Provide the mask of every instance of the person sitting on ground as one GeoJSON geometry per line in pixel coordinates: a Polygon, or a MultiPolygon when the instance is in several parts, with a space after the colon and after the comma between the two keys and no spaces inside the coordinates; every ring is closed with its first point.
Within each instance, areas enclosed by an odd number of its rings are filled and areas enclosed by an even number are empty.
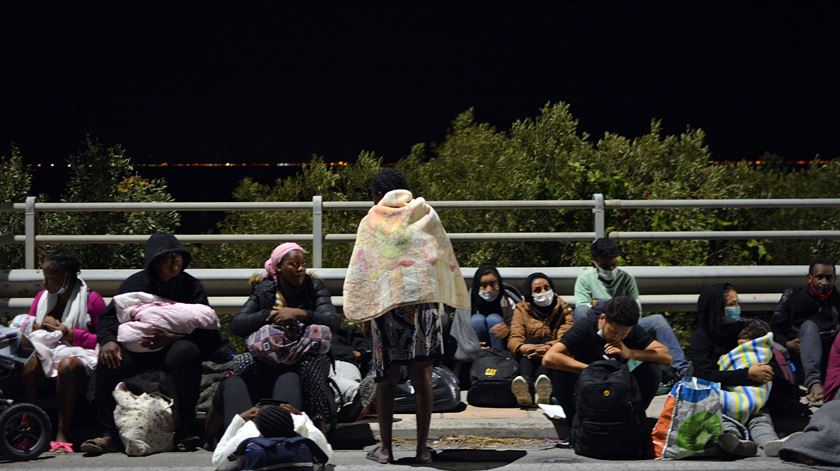
{"type": "MultiPolygon", "coordinates": [[[[764,449],[767,444],[778,439],[770,414],[765,409],[771,392],[772,382],[768,382],[758,385],[732,386],[724,387],[721,395],[723,412],[726,416],[722,422],[723,430],[721,448],[728,451],[736,451],[735,456],[754,456],[759,449],[764,449]],[[734,422],[739,422],[747,429],[742,432],[743,428],[734,422]]],[[[737,347],[721,355],[717,362],[721,371],[732,371],[753,365],[769,365],[773,357],[772,347],[773,343],[770,327],[766,322],[756,319],[746,323],[737,335],[737,347]]]]}
{"type": "MultiPolygon", "coordinates": [[[[634,276],[618,267],[618,259],[621,255],[620,247],[613,239],[599,238],[591,244],[590,250],[593,266],[583,270],[577,277],[574,290],[576,307],[574,313],[575,322],[587,317],[595,317],[603,311],[606,302],[616,296],[628,296],[634,299],[642,312],[638,289],[634,276]]],[[[640,318],[638,325],[652,337],[668,347],[673,360],[672,369],[674,378],[692,375],[691,363],[687,359],[678,339],[665,317],[660,314],[650,314],[640,318]]]]}
{"type": "Polygon", "coordinates": [[[253,437],[274,438],[302,436],[311,440],[330,458],[332,454],[332,448],[323,434],[314,424],[305,413],[286,403],[282,404],[275,404],[261,404],[250,408],[234,417],[213,452],[212,463],[218,471],[225,471],[238,469],[238,460],[228,460],[243,441],[253,437]]]}
{"type": "Polygon", "coordinates": [[[788,297],[783,299],[778,310],[774,315],[771,322],[776,341],[788,348],[793,354],[798,352],[804,376],[804,385],[808,391],[808,398],[812,405],[820,405],[823,399],[823,382],[821,370],[823,361],[823,352],[829,345],[838,329],[838,316],[840,312],[840,295],[835,291],[836,273],[834,262],[824,258],[817,258],[809,266],[809,284],[792,292],[788,297]]]}
{"type": "MultiPolygon", "coordinates": [[[[264,326],[270,324],[281,326],[296,326],[324,325],[333,331],[337,330],[340,322],[329,292],[322,280],[306,273],[306,256],[303,248],[295,243],[289,242],[276,246],[264,265],[265,270],[248,299],[232,321],[230,327],[233,334],[246,338],[264,326]]],[[[305,410],[305,404],[314,404],[315,391],[303,391],[308,386],[302,383],[303,362],[307,360],[291,364],[277,365],[256,360],[246,372],[223,379],[219,386],[213,400],[212,412],[222,414],[224,426],[228,426],[233,418],[264,398],[287,402],[297,409],[305,410]]],[[[306,410],[314,418],[319,418],[323,411],[306,410]]],[[[328,370],[323,370],[323,377],[316,380],[321,383],[327,382],[328,370]]],[[[330,418],[321,416],[319,420],[325,420],[330,418]]],[[[213,415],[208,412],[208,420],[213,415]]]]}
{"type": "Polygon", "coordinates": [[[479,341],[495,350],[504,350],[506,346],[506,341],[510,332],[510,326],[513,315],[515,303],[506,293],[503,280],[497,269],[492,266],[481,266],[476,270],[470,291],[471,301],[471,312],[470,321],[479,341]]]}
{"type": "MultiPolygon", "coordinates": [[[[722,355],[726,354],[738,346],[738,335],[745,326],[746,322],[742,320],[737,292],[733,286],[728,284],[718,284],[705,289],[698,298],[697,313],[697,326],[690,339],[688,354],[694,366],[696,376],[714,382],[720,383],[722,388],[767,384],[774,378],[773,368],[767,364],[757,364],[745,368],[731,369],[723,371],[719,368],[718,362],[722,355]]],[[[757,450],[756,444],[742,439],[741,435],[734,433],[724,433],[720,443],[721,447],[726,453],[736,456],[754,456],[757,450]]],[[[769,415],[761,414],[752,420],[752,427],[758,430],[766,426],[775,434],[769,415]]]]}
{"type": "MultiPolygon", "coordinates": [[[[114,419],[115,402],[112,393],[119,382],[144,371],[163,370],[172,376],[175,388],[176,445],[179,450],[194,450],[201,442],[194,429],[196,404],[199,398],[202,361],[209,358],[225,345],[217,329],[195,329],[190,335],[180,335],[157,328],[144,339],[144,347],[154,351],[147,353],[131,352],[117,341],[119,324],[113,300],[101,317],[97,335],[100,347],[99,360],[95,373],[95,396],[98,420],[105,433],[100,437],[88,440],[81,445],[82,452],[97,454],[117,451],[121,445],[114,419]]],[[[208,305],[207,295],[201,282],[184,271],[190,264],[192,256],[172,234],[155,233],[146,241],[144,269],[132,275],[121,284],[116,293],[142,292],[162,297],[175,302],[208,305]]]]}
{"type": "Polygon", "coordinates": [[[511,382],[511,390],[520,406],[529,406],[533,404],[551,404],[552,384],[542,363],[543,355],[572,328],[572,310],[564,300],[555,294],[552,280],[544,273],[534,273],[528,276],[523,286],[525,300],[518,303],[515,308],[508,340],[508,349],[519,360],[520,374],[511,382]]]}
{"type": "Polygon", "coordinates": [[[605,359],[615,359],[625,363],[630,360],[641,362],[630,373],[637,383],[641,394],[641,410],[646,410],[655,395],[661,380],[661,372],[659,365],[671,365],[671,356],[666,346],[655,340],[643,329],[638,326],[640,314],[638,304],[630,296],[618,296],[606,302],[602,313],[596,318],[584,318],[579,322],[575,322],[572,328],[550,348],[543,358],[543,366],[552,370],[554,392],[564,410],[568,422],[572,423],[576,410],[574,391],[580,373],[593,362],[605,359]]]}
{"type": "Polygon", "coordinates": [[[45,289],[36,294],[28,314],[16,317],[16,322],[28,337],[50,337],[58,344],[42,354],[40,347],[24,367],[20,376],[24,402],[34,402],[40,389],[54,382],[58,409],[58,427],[55,439],[50,445],[50,452],[74,452],[69,439],[74,412],[77,406],[77,401],[87,389],[88,379],[95,369],[97,336],[96,332],[101,314],[105,311],[105,304],[101,294],[89,289],[83,279],[78,276],[81,269],[80,261],[70,252],[58,250],[51,253],[41,265],[45,289]]]}

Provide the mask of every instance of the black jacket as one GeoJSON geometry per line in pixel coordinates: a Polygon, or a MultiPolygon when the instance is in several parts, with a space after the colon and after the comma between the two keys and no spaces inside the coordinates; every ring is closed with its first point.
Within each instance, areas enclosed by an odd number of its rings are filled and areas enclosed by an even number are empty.
{"type": "Polygon", "coordinates": [[[814,320],[822,331],[830,331],[836,329],[840,307],[840,297],[836,290],[824,301],[819,300],[808,286],[794,290],[789,296],[783,296],[778,310],[774,313],[771,323],[774,334],[774,340],[783,345],[787,341],[798,337],[799,326],[806,320],[814,320]]]}
{"type": "MultiPolygon", "coordinates": [[[[254,288],[249,298],[231,322],[231,332],[243,338],[254,332],[267,323],[267,319],[275,303],[277,284],[275,280],[267,278],[259,282],[254,288]]],[[[299,301],[295,302],[287,297],[291,307],[300,308],[309,312],[304,324],[318,324],[328,326],[334,333],[339,328],[340,320],[335,308],[332,304],[330,294],[321,280],[307,275],[299,295],[299,301]]]]}
{"type": "MultiPolygon", "coordinates": [[[[184,258],[183,270],[187,267],[192,258],[185,248],[173,235],[157,233],[151,236],[145,246],[145,261],[143,270],[133,274],[122,283],[118,289],[116,294],[140,291],[152,294],[178,302],[184,303],[209,305],[206,292],[200,281],[183,271],[174,279],[166,283],[161,283],[157,278],[153,264],[154,260],[163,255],[172,252],[179,252],[184,258]]],[[[101,346],[108,342],[117,340],[117,332],[119,324],[116,314],[116,306],[112,300],[105,312],[101,315],[97,334],[98,342],[101,346]]]]}

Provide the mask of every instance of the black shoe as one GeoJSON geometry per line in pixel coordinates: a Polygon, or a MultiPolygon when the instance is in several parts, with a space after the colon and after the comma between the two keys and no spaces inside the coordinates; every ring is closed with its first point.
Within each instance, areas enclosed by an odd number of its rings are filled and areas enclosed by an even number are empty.
{"type": "Polygon", "coordinates": [[[731,455],[739,457],[752,457],[756,456],[758,450],[758,446],[754,441],[748,440],[742,440],[739,435],[733,432],[724,432],[719,441],[719,445],[723,451],[731,455]]]}

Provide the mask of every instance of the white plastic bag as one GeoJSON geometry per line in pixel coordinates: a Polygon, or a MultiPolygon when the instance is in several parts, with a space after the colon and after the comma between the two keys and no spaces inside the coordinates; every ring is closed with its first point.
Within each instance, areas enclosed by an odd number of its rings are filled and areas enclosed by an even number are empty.
{"type": "Polygon", "coordinates": [[[158,393],[144,393],[138,396],[130,392],[122,381],[117,386],[113,392],[113,396],[116,402],[114,417],[126,454],[130,456],[143,456],[155,453],[171,451],[173,449],[175,428],[172,410],[173,399],[158,393]]]}

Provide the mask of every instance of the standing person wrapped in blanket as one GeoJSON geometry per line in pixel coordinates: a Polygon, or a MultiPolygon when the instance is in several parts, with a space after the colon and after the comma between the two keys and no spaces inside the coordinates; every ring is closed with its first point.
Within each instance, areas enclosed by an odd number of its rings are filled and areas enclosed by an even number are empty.
{"type": "Polygon", "coordinates": [[[87,388],[88,378],[92,375],[97,363],[97,338],[96,333],[100,316],[106,309],[102,296],[89,288],[78,275],[81,269],[80,261],[72,254],[66,251],[58,250],[51,253],[41,265],[45,289],[36,294],[28,314],[17,316],[12,323],[12,327],[18,327],[33,345],[37,354],[23,368],[20,378],[25,402],[34,402],[39,391],[49,384],[54,383],[58,408],[58,428],[55,439],[50,445],[50,452],[74,452],[69,438],[76,402],[87,388]]]}
{"type": "Polygon", "coordinates": [[[408,187],[405,177],[399,170],[385,168],[372,179],[371,188],[374,205],[360,223],[344,286],[344,311],[349,319],[364,323],[372,338],[380,444],[368,452],[367,458],[379,463],[393,462],[392,431],[394,388],[399,379],[401,365],[407,365],[412,384],[415,389],[417,432],[416,463],[431,462],[435,453],[427,445],[433,403],[431,379],[433,357],[442,354],[443,345],[440,316],[444,315],[442,304],[465,309],[470,307],[470,299],[450,241],[434,209],[421,198],[414,198],[408,187]]]}
{"type": "MultiPolygon", "coordinates": [[[[754,455],[758,448],[764,449],[767,444],[778,439],[769,413],[763,409],[770,396],[772,380],[762,384],[731,386],[721,389],[721,399],[722,411],[725,416],[722,421],[723,433],[722,441],[727,440],[746,450],[751,450],[754,455]]],[[[760,320],[752,320],[741,329],[737,336],[738,346],[719,357],[718,364],[721,371],[732,371],[757,365],[768,365],[773,357],[773,337],[769,324],[760,320]]]]}

